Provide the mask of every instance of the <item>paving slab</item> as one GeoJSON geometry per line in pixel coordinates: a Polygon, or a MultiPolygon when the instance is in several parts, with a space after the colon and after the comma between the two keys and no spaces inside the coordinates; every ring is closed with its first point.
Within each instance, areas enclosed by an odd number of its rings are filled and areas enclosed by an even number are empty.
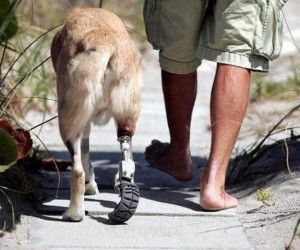
{"type": "Polygon", "coordinates": [[[107,217],[100,215],[93,215],[85,218],[81,223],[62,222],[58,216],[49,216],[43,219],[37,218],[33,218],[30,223],[32,228],[29,233],[28,244],[23,248],[38,249],[146,249],[239,249],[253,249],[246,236],[243,228],[237,217],[205,217],[183,216],[134,216],[128,224],[116,226],[106,225],[107,217]]]}

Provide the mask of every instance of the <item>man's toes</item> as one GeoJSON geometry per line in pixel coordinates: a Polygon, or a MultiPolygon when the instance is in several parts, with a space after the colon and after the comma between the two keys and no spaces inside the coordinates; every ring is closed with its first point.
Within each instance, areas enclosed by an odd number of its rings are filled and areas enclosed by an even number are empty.
{"type": "Polygon", "coordinates": [[[156,157],[155,155],[156,153],[160,153],[163,149],[163,152],[169,144],[170,143],[163,143],[157,140],[152,140],[150,145],[147,148],[146,146],[145,153],[144,152],[146,159],[149,158],[156,157]]]}
{"type": "Polygon", "coordinates": [[[151,141],[151,145],[156,147],[162,145],[160,144],[164,144],[163,143],[156,139],[155,139],[151,141]]]}

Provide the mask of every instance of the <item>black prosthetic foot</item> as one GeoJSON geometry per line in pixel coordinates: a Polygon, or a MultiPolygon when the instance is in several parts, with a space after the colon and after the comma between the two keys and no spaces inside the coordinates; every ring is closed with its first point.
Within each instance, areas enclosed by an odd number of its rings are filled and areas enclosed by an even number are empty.
{"type": "Polygon", "coordinates": [[[139,187],[137,185],[127,181],[122,181],[120,185],[120,194],[121,200],[119,203],[112,212],[108,214],[109,219],[108,222],[110,224],[120,224],[124,223],[130,219],[134,214],[137,208],[139,200],[140,195],[139,191],[139,187]]]}

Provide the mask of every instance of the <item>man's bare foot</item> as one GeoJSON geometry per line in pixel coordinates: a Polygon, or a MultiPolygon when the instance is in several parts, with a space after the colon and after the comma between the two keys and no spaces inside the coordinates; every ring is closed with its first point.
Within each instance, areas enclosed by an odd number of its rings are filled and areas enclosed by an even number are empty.
{"type": "Polygon", "coordinates": [[[190,181],[193,177],[193,166],[191,161],[190,150],[180,149],[172,149],[169,143],[163,143],[157,140],[153,140],[150,146],[147,147],[145,151],[145,158],[150,165],[154,168],[164,172],[170,175],[176,179],[180,181],[190,181]]]}
{"type": "Polygon", "coordinates": [[[238,200],[232,196],[227,193],[224,189],[224,185],[220,185],[219,189],[218,187],[219,185],[213,180],[209,180],[207,176],[208,175],[202,174],[201,178],[200,187],[200,206],[201,208],[206,210],[213,211],[223,210],[235,207],[238,205],[238,200]]]}

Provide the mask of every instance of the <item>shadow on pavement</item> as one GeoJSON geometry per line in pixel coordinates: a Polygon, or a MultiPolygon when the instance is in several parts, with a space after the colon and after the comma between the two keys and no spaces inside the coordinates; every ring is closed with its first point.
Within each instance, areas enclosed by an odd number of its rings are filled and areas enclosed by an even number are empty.
{"type": "MultiPolygon", "coordinates": [[[[145,160],[143,153],[134,153],[134,159],[136,164],[135,181],[140,188],[141,197],[146,200],[177,205],[195,211],[201,211],[199,205],[199,178],[201,170],[204,166],[206,159],[197,157],[193,157],[193,162],[195,166],[195,176],[193,180],[186,182],[181,182],[176,180],[164,173],[155,169],[151,168],[145,160]]],[[[120,156],[120,152],[98,152],[92,151],[90,155],[93,166],[94,165],[96,178],[100,191],[100,195],[96,199],[91,196],[85,196],[85,202],[98,202],[101,207],[112,209],[116,206],[116,202],[101,198],[101,193],[116,195],[113,187],[115,174],[117,173],[120,156]]],[[[42,170],[43,179],[39,181],[43,184],[43,192],[47,193],[48,201],[55,200],[57,191],[58,175],[56,172],[46,171],[42,170]]],[[[69,191],[69,177],[70,171],[65,171],[60,173],[60,186],[58,199],[65,200],[67,207],[70,194],[69,191]]],[[[44,214],[51,215],[58,215],[62,214],[66,207],[57,207],[53,208],[43,206],[37,209],[44,214]]],[[[64,151],[52,151],[51,154],[56,160],[69,160],[68,152],[64,151]]]]}
{"type": "MultiPolygon", "coordinates": [[[[155,202],[158,204],[170,204],[194,211],[201,211],[198,204],[199,188],[199,179],[200,173],[207,159],[197,157],[193,157],[193,161],[195,166],[195,177],[192,181],[186,182],[179,182],[166,174],[150,167],[144,159],[144,153],[134,153],[134,159],[136,163],[135,181],[139,185],[141,196],[147,203],[149,207],[155,202]]],[[[64,171],[60,172],[60,187],[57,191],[58,181],[58,173],[44,170],[40,170],[39,172],[32,174],[32,177],[39,187],[37,191],[37,200],[26,200],[10,196],[16,206],[14,208],[17,213],[15,217],[18,224],[22,215],[32,216],[46,220],[57,221],[62,220],[56,217],[62,215],[69,203],[70,192],[69,189],[69,179],[70,171],[64,171]],[[63,204],[59,203],[55,206],[39,204],[39,199],[48,202],[58,200],[62,200],[63,204]],[[58,190],[58,197],[56,195],[58,190]]],[[[99,197],[85,196],[85,201],[91,203],[96,203],[95,210],[102,207],[107,208],[106,210],[112,209],[116,206],[118,197],[113,188],[115,175],[118,169],[118,165],[120,157],[119,152],[91,152],[91,159],[95,169],[96,180],[100,189],[100,193],[99,197]],[[116,200],[108,200],[107,195],[112,197],[116,200]],[[106,194],[104,198],[101,193],[106,194]]],[[[8,227],[12,228],[10,205],[2,203],[2,215],[5,210],[7,216],[1,218],[9,224],[8,227]]],[[[52,151],[51,154],[54,159],[69,160],[69,154],[65,151],[52,151]]],[[[97,220],[103,220],[97,216],[97,220]]]]}

